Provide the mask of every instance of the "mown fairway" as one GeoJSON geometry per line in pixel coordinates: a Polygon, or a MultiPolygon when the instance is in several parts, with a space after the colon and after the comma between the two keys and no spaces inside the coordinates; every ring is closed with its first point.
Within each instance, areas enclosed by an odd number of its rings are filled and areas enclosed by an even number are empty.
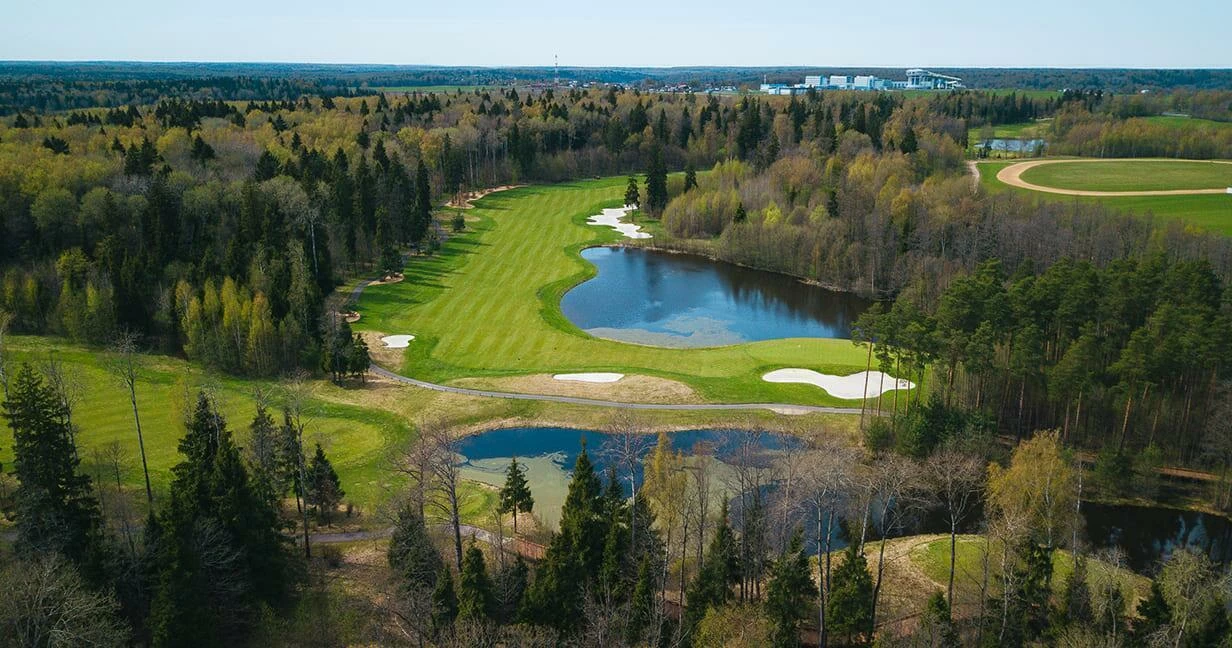
{"type": "Polygon", "coordinates": [[[1064,189],[1099,191],[1143,191],[1222,188],[1232,186],[1232,164],[1202,161],[1128,161],[1111,160],[1093,162],[1044,164],[1024,171],[1022,179],[1033,184],[1064,189]]]}
{"type": "Polygon", "coordinates": [[[983,162],[978,165],[981,186],[990,191],[1013,191],[1045,200],[1071,202],[1075,200],[1097,202],[1113,209],[1135,214],[1151,214],[1160,218],[1178,220],[1209,231],[1232,235],[1232,196],[1226,195],[1129,196],[1119,197],[1076,197],[1051,194],[1006,186],[996,178],[998,172],[1015,161],[1000,162],[983,162]]]}
{"type": "Polygon", "coordinates": [[[626,180],[617,178],[520,189],[489,195],[468,212],[468,232],[450,238],[438,256],[412,259],[403,282],[367,288],[357,306],[363,317],[355,328],[392,334],[407,333],[417,336],[404,354],[403,375],[440,382],[466,377],[566,372],[606,371],[657,376],[688,383],[707,399],[718,402],[786,402],[808,404],[846,404],[809,385],[772,385],[761,380],[763,372],[780,367],[806,367],[829,373],[847,374],[864,369],[865,351],[846,340],[800,339],[778,340],[706,349],[665,349],[600,340],[583,333],[564,318],[559,309],[559,298],[567,289],[590,276],[594,268],[577,255],[585,245],[615,241],[618,235],[610,229],[583,225],[586,218],[604,207],[619,206],[626,180]]]}

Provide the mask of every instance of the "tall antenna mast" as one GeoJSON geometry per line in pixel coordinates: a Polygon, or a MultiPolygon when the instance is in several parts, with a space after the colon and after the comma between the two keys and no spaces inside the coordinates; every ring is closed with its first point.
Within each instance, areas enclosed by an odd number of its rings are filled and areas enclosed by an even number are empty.
{"type": "Polygon", "coordinates": [[[559,86],[560,82],[559,77],[559,62],[558,55],[554,55],[554,86],[559,86]]]}

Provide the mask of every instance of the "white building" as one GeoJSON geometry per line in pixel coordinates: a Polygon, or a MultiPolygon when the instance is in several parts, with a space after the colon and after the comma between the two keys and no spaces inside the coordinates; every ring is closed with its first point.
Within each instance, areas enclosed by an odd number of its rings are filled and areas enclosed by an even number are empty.
{"type": "Polygon", "coordinates": [[[910,69],[906,71],[907,80],[889,80],[870,75],[845,76],[841,75],[814,75],[806,76],[803,84],[789,85],[762,83],[761,92],[774,95],[788,95],[804,93],[811,89],[824,90],[847,90],[870,91],[893,90],[955,90],[963,87],[960,78],[919,69],[910,69]]]}

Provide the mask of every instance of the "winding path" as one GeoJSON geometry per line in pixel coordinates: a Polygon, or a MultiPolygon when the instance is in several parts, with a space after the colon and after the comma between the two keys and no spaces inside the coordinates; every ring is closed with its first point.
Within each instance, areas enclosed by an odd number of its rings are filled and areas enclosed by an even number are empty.
{"type": "MultiPolygon", "coordinates": [[[[1034,184],[1021,179],[1022,174],[1032,168],[1047,164],[1064,164],[1125,161],[1148,161],[1191,162],[1195,160],[1149,159],[1119,160],[1112,158],[1086,158],[1082,159],[1040,159],[1012,164],[1000,170],[996,176],[998,181],[1013,187],[1048,193],[1075,196],[1100,197],[1135,197],[1226,194],[1228,188],[1162,190],[1128,191],[1105,191],[1065,189],[1034,184]]],[[[1232,162],[1207,160],[1215,164],[1232,164],[1232,162]]]]}

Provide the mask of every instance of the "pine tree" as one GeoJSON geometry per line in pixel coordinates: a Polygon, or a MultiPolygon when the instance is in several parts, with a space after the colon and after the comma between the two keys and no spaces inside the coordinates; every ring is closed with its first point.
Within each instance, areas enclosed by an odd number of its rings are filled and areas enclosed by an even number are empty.
{"type": "Polygon", "coordinates": [[[516,457],[513,457],[507,470],[505,483],[499,492],[500,504],[499,513],[512,513],[514,535],[517,536],[517,518],[519,512],[528,513],[533,510],[534,500],[526,479],[526,472],[524,467],[518,464],[516,457]]]}
{"type": "Polygon", "coordinates": [[[473,621],[483,621],[490,618],[494,610],[494,602],[492,584],[487,573],[483,553],[473,542],[466,551],[459,580],[458,597],[458,619],[473,621]]]}
{"type": "Polygon", "coordinates": [[[423,519],[413,507],[408,504],[399,509],[397,523],[388,547],[387,555],[390,566],[402,579],[404,587],[410,590],[435,588],[437,576],[444,567],[444,563],[428,532],[423,519]]]}
{"type": "Polygon", "coordinates": [[[830,596],[827,602],[826,617],[830,635],[846,636],[848,644],[855,644],[872,623],[872,603],[873,583],[866,559],[853,541],[845,551],[843,560],[832,574],[830,596]]]}
{"type": "Polygon", "coordinates": [[[409,234],[409,242],[420,247],[425,241],[432,220],[431,188],[429,182],[428,172],[423,160],[419,159],[416,171],[415,192],[415,202],[411,220],[411,228],[409,234]]]}
{"type": "Polygon", "coordinates": [[[250,437],[248,448],[248,459],[252,474],[254,489],[274,506],[286,491],[286,482],[280,464],[280,455],[278,428],[263,403],[258,403],[256,414],[249,427],[250,437]]]}
{"type": "Polygon", "coordinates": [[[632,645],[638,645],[645,634],[647,626],[653,619],[657,618],[655,606],[655,595],[657,585],[649,556],[642,558],[639,564],[636,581],[632,596],[628,622],[626,626],[626,641],[632,645]]]}
{"type": "Polygon", "coordinates": [[[773,565],[766,588],[766,602],[767,614],[774,624],[773,645],[777,647],[793,647],[799,645],[799,626],[805,606],[817,596],[817,589],[812,580],[808,557],[803,548],[802,533],[798,528],[793,535],[788,548],[773,565]]]}
{"type": "Polygon", "coordinates": [[[254,172],[253,179],[259,182],[271,179],[278,174],[278,163],[276,159],[269,150],[264,150],[258,160],[254,172]]]}
{"type": "Polygon", "coordinates": [[[442,565],[436,578],[436,585],[432,593],[431,604],[431,619],[434,632],[438,637],[446,636],[452,632],[454,622],[458,615],[458,601],[455,591],[452,573],[447,565],[442,565]]]}
{"type": "Polygon", "coordinates": [[[68,406],[29,364],[23,363],[8,386],[8,396],[3,405],[4,415],[13,434],[14,474],[18,480],[15,497],[19,546],[34,553],[61,553],[76,565],[87,580],[97,584],[102,576],[102,522],[98,504],[93,494],[90,477],[79,472],[79,463],[70,425],[68,406]]]}
{"type": "Polygon", "coordinates": [[[314,455],[308,467],[308,486],[306,494],[306,501],[317,509],[318,515],[322,520],[328,521],[339,503],[345,495],[338,476],[319,443],[317,442],[314,455]]]}
{"type": "Polygon", "coordinates": [[[1152,582],[1148,595],[1137,605],[1137,617],[1132,626],[1132,636],[1138,645],[1149,645],[1150,638],[1171,622],[1171,611],[1164,595],[1163,590],[1159,582],[1156,580],[1152,582]]]}

